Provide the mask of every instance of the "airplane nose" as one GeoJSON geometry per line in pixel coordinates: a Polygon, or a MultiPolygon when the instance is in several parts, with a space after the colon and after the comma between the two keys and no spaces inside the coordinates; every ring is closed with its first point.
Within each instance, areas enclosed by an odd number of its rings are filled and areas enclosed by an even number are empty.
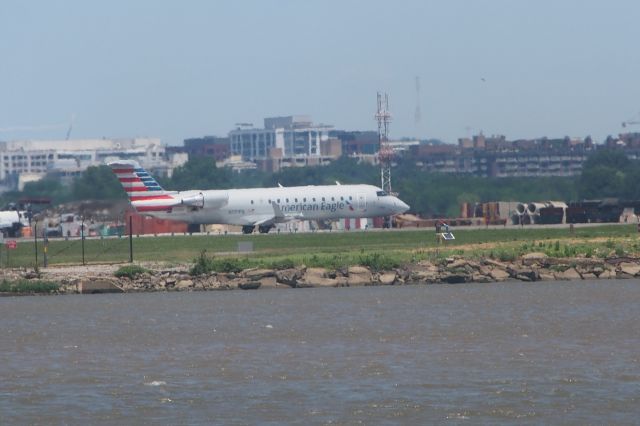
{"type": "Polygon", "coordinates": [[[397,211],[397,213],[403,213],[409,210],[410,206],[405,203],[401,200],[397,198],[394,201],[394,205],[397,211]]]}

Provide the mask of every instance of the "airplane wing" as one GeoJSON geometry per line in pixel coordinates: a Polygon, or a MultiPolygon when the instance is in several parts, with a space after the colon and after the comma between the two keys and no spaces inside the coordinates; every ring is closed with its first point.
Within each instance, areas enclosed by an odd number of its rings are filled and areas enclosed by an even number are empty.
{"type": "Polygon", "coordinates": [[[248,224],[255,226],[278,223],[287,222],[294,220],[300,220],[304,219],[303,213],[287,214],[283,213],[281,207],[276,203],[272,203],[273,210],[274,210],[273,214],[266,214],[247,215],[242,218],[247,221],[248,224]]]}
{"type": "Polygon", "coordinates": [[[303,220],[304,218],[303,214],[297,212],[293,214],[288,214],[290,213],[285,214],[277,203],[272,202],[272,206],[274,210],[274,219],[278,222],[287,222],[293,220],[303,220]]]}
{"type": "Polygon", "coordinates": [[[276,218],[272,215],[248,215],[243,217],[243,219],[247,221],[249,225],[257,226],[269,223],[274,223],[276,218]]]}

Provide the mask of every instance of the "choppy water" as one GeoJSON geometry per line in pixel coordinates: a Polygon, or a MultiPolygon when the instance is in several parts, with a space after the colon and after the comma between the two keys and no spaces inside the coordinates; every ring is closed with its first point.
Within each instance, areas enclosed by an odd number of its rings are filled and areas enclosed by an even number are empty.
{"type": "Polygon", "coordinates": [[[640,280],[595,282],[521,283],[182,293],[0,298],[0,424],[338,424],[483,424],[505,423],[636,424],[640,422],[640,280]]]}

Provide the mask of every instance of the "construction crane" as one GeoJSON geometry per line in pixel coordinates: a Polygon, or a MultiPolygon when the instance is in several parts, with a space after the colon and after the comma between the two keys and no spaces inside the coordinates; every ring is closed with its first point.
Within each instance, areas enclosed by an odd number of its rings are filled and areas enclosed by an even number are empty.
{"type": "Polygon", "coordinates": [[[639,112],[636,116],[628,120],[623,121],[621,124],[623,128],[626,128],[628,126],[635,125],[639,125],[640,123],[640,114],[639,112]]]}
{"type": "Polygon", "coordinates": [[[70,138],[73,127],[73,126],[75,119],[75,113],[72,113],[70,117],[70,121],[69,126],[67,131],[65,140],[69,140],[70,138]]]}
{"type": "Polygon", "coordinates": [[[631,121],[626,121],[622,122],[622,127],[625,128],[628,126],[634,125],[638,125],[640,124],[640,120],[629,120],[631,121]]]}

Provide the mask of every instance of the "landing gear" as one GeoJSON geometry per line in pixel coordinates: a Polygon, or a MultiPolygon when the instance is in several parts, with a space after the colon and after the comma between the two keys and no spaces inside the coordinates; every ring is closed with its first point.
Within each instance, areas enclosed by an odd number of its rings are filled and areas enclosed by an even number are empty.
{"type": "Polygon", "coordinates": [[[392,220],[390,216],[385,216],[383,222],[383,228],[386,229],[390,229],[392,226],[392,220]]]}
{"type": "Polygon", "coordinates": [[[242,233],[245,234],[252,234],[254,230],[254,226],[249,225],[246,225],[242,226],[242,233]]]}
{"type": "Polygon", "coordinates": [[[260,233],[266,234],[267,233],[268,233],[273,226],[274,225],[259,225],[258,229],[260,233]]]}

